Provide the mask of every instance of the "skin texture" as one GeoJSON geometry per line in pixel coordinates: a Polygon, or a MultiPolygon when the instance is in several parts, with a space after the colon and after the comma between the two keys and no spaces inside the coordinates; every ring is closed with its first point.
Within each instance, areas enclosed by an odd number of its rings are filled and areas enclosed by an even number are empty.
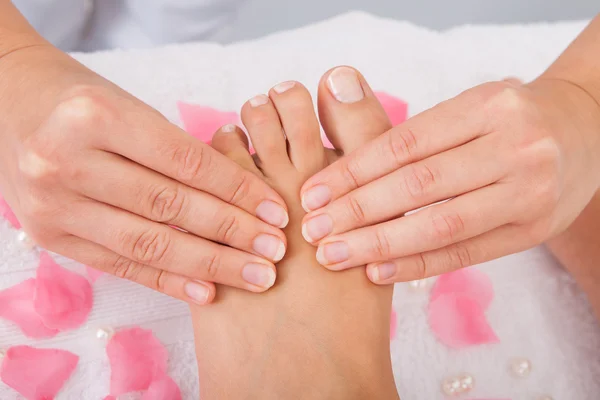
{"type": "MultiPolygon", "coordinates": [[[[302,222],[308,229],[317,216],[328,228],[307,240],[319,248],[319,262],[332,271],[367,265],[367,274],[374,283],[385,284],[429,277],[527,249],[556,237],[550,247],[569,270],[581,260],[562,248],[577,240],[582,254],[595,254],[598,244],[599,216],[591,200],[600,186],[600,17],[598,15],[580,36],[550,68],[536,80],[525,86],[514,79],[480,85],[417,115],[316,174],[305,182],[301,190],[301,197],[308,213],[302,222]],[[574,231],[561,240],[561,233],[571,226],[583,209],[588,219],[572,226],[574,231]],[[448,199],[450,200],[404,216],[407,212],[448,199]]],[[[588,292],[596,305],[600,291],[588,292]]],[[[598,276],[597,265],[585,267],[595,269],[584,274],[598,276]]]]}
{"type": "Polygon", "coordinates": [[[287,240],[280,228],[288,222],[287,208],[282,198],[262,180],[170,123],[158,112],[53,47],[34,31],[9,1],[0,0],[0,108],[4,112],[0,124],[0,190],[32,239],[41,246],[112,274],[131,280],[180,299],[203,304],[211,301],[215,293],[213,281],[259,293],[268,289],[275,279],[274,262],[282,258],[287,240]],[[188,232],[172,229],[168,225],[179,226],[188,232]]]}
{"type": "Polygon", "coordinates": [[[219,288],[219,295],[209,307],[191,306],[194,327],[202,398],[221,399],[397,399],[389,352],[389,332],[392,286],[374,286],[360,270],[352,270],[340,275],[320,267],[315,260],[315,248],[302,240],[301,222],[305,213],[298,199],[299,188],[310,175],[389,128],[389,120],[365,81],[355,70],[344,68],[345,72],[355,74],[364,90],[364,98],[354,105],[345,106],[326,98],[319,101],[320,112],[334,114],[346,123],[327,127],[326,134],[341,152],[324,149],[319,136],[319,126],[308,91],[300,83],[286,82],[269,91],[269,97],[262,95],[243,106],[242,118],[258,155],[254,160],[248,152],[248,143],[240,129],[230,132],[219,131],[212,142],[215,148],[266,181],[282,195],[290,209],[290,222],[284,231],[288,239],[288,250],[285,258],[278,264],[278,281],[272,289],[259,296],[231,288],[219,288]]]}

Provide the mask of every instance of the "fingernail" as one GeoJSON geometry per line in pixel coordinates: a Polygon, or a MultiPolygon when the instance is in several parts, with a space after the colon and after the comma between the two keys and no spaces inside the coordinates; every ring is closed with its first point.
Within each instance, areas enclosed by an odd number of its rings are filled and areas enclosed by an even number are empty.
{"type": "Polygon", "coordinates": [[[364,99],[364,92],[355,70],[347,67],[338,67],[331,72],[327,80],[327,86],[334,97],[341,103],[354,103],[364,99]]]}
{"type": "Polygon", "coordinates": [[[271,287],[275,282],[276,277],[274,271],[266,265],[257,263],[250,263],[245,265],[242,271],[242,278],[247,282],[253,285],[267,289],[271,287]]]}
{"type": "Polygon", "coordinates": [[[254,239],[253,246],[254,250],[258,253],[266,257],[275,262],[280,261],[284,257],[286,249],[284,243],[277,237],[272,235],[266,234],[260,234],[254,239]]]}
{"type": "Polygon", "coordinates": [[[283,82],[273,87],[273,89],[276,93],[281,94],[294,87],[296,83],[295,81],[286,81],[288,82],[283,82]]]}
{"type": "Polygon", "coordinates": [[[394,276],[396,270],[396,266],[392,263],[385,263],[376,265],[369,269],[369,273],[372,281],[375,282],[379,282],[384,281],[394,276]]]}
{"type": "Polygon", "coordinates": [[[331,233],[333,229],[333,222],[331,218],[328,214],[322,214],[308,220],[302,227],[302,234],[306,241],[312,243],[317,241],[321,239],[331,233]]]}
{"type": "Polygon", "coordinates": [[[327,265],[339,263],[348,260],[349,256],[349,251],[348,246],[346,242],[333,242],[318,246],[316,257],[318,262],[322,265],[327,265]]]}
{"type": "Polygon", "coordinates": [[[202,305],[206,304],[209,296],[210,292],[208,287],[202,284],[195,282],[187,282],[184,287],[184,290],[187,296],[188,296],[195,302],[202,305]]]}
{"type": "Polygon", "coordinates": [[[257,107],[268,103],[268,98],[266,95],[262,94],[258,95],[249,100],[250,105],[253,107],[257,107]]]}
{"type": "Polygon", "coordinates": [[[269,224],[280,228],[284,228],[288,224],[289,220],[288,214],[283,207],[278,204],[274,202],[269,200],[265,200],[259,204],[256,210],[256,216],[265,222],[269,224]]]}
{"type": "Polygon", "coordinates": [[[301,200],[302,206],[306,212],[309,212],[322,207],[327,204],[331,201],[331,191],[327,186],[323,185],[318,185],[313,187],[304,193],[301,200]]]}
{"type": "Polygon", "coordinates": [[[225,133],[230,133],[235,132],[236,128],[236,125],[232,124],[228,124],[221,127],[221,131],[225,133]]]}

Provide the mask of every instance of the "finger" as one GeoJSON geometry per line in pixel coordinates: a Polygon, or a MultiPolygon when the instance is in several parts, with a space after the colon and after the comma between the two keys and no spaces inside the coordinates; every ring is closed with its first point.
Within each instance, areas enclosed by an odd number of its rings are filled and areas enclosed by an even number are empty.
{"type": "Polygon", "coordinates": [[[485,110],[481,110],[484,99],[479,91],[472,89],[419,114],[402,124],[395,127],[311,177],[302,187],[301,196],[307,212],[320,208],[352,190],[408,164],[461,145],[487,133],[489,122],[485,110]]]}
{"type": "Polygon", "coordinates": [[[105,248],[95,243],[73,236],[66,236],[60,240],[59,248],[53,250],[77,261],[118,277],[137,283],[177,299],[201,305],[211,303],[215,297],[216,289],[213,283],[192,279],[146,265],[142,265],[105,248]]]}
{"type": "Polygon", "coordinates": [[[211,146],[220,153],[232,160],[245,169],[261,176],[262,174],[256,165],[249,151],[249,143],[246,134],[237,126],[230,124],[222,127],[216,132],[212,139],[211,146]]]}
{"type": "Polygon", "coordinates": [[[257,256],[211,242],[186,233],[103,204],[86,200],[82,200],[72,207],[71,216],[64,224],[63,229],[69,233],[100,245],[132,261],[193,279],[214,282],[255,292],[263,292],[274,284],[276,272],[273,264],[257,256]]]}
{"type": "Polygon", "coordinates": [[[522,240],[523,227],[515,225],[505,225],[475,237],[439,249],[405,257],[382,263],[367,264],[367,275],[372,282],[379,284],[386,284],[416,280],[435,276],[461,268],[478,264],[531,248],[535,243],[522,240]]]}
{"type": "Polygon", "coordinates": [[[473,237],[507,223],[516,210],[510,206],[512,198],[503,184],[495,184],[458,197],[444,203],[432,206],[410,215],[377,225],[367,227],[327,238],[320,243],[317,252],[317,261],[331,270],[340,270],[375,262],[379,262],[433,250],[473,237]]]}
{"type": "Polygon", "coordinates": [[[85,196],[133,213],[150,220],[179,227],[200,237],[246,251],[276,262],[280,260],[285,253],[286,241],[285,235],[278,229],[254,217],[243,210],[226,203],[208,194],[189,187],[117,155],[99,151],[87,156],[87,162],[77,163],[84,166],[78,179],[68,179],[65,183],[85,196]]]}
{"type": "Polygon", "coordinates": [[[303,229],[305,240],[314,243],[331,234],[338,234],[362,227],[379,223],[400,216],[409,211],[463,194],[491,184],[502,179],[507,162],[493,157],[503,145],[490,134],[461,146],[408,165],[363,186],[335,200],[321,209],[308,213],[304,218],[303,229]]]}

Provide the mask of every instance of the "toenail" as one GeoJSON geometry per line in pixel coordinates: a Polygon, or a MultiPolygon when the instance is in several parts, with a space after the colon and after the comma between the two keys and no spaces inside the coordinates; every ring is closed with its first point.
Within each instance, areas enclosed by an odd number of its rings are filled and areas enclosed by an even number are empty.
{"type": "Polygon", "coordinates": [[[289,221],[289,217],[288,214],[284,208],[278,204],[274,202],[269,200],[265,200],[259,204],[259,205],[256,209],[256,216],[265,222],[273,226],[277,227],[282,228],[286,227],[289,221]]]}
{"type": "Polygon", "coordinates": [[[294,87],[296,83],[295,81],[288,81],[280,83],[279,84],[273,87],[273,89],[276,93],[281,94],[294,87]]]}
{"type": "Polygon", "coordinates": [[[338,67],[331,72],[327,80],[327,85],[331,93],[339,102],[346,103],[354,103],[364,99],[364,92],[356,71],[354,69],[346,67],[338,67]]]}
{"type": "Polygon", "coordinates": [[[258,253],[266,257],[275,262],[277,262],[281,260],[285,254],[286,249],[284,244],[282,240],[275,236],[267,234],[259,234],[254,240],[253,245],[253,249],[258,253]]]}
{"type": "Polygon", "coordinates": [[[195,302],[202,305],[206,304],[209,296],[210,291],[208,287],[200,283],[194,282],[187,282],[184,288],[186,295],[188,296],[195,302]]]}
{"type": "Polygon", "coordinates": [[[327,186],[323,185],[317,185],[306,191],[302,196],[301,202],[304,210],[308,212],[315,210],[324,206],[331,201],[331,191],[327,186]]]}
{"type": "Polygon", "coordinates": [[[260,95],[258,95],[249,100],[249,102],[252,107],[256,107],[267,104],[268,102],[268,98],[266,95],[262,94],[260,95]]]}
{"type": "Polygon", "coordinates": [[[325,244],[319,246],[316,255],[317,261],[322,265],[329,265],[339,263],[348,260],[349,256],[349,251],[347,243],[343,242],[334,242],[325,244]]]}
{"type": "Polygon", "coordinates": [[[225,133],[231,133],[236,131],[236,125],[232,124],[228,124],[221,127],[221,131],[225,133]]]}
{"type": "Polygon", "coordinates": [[[396,266],[392,263],[384,263],[375,265],[368,269],[368,274],[370,278],[373,282],[379,282],[384,281],[394,276],[396,270],[396,266]]]}
{"type": "Polygon", "coordinates": [[[321,239],[331,233],[333,229],[333,222],[331,218],[328,214],[322,214],[308,220],[302,227],[302,234],[306,241],[313,243],[321,239]]]}
{"type": "Polygon", "coordinates": [[[242,276],[245,281],[253,285],[266,289],[270,288],[275,282],[276,277],[274,271],[269,267],[267,265],[255,263],[250,263],[245,265],[242,271],[242,276]]]}

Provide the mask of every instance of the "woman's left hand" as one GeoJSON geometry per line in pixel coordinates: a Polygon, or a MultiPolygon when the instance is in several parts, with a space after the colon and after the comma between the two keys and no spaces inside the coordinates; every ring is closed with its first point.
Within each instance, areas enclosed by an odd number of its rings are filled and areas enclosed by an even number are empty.
{"type": "Polygon", "coordinates": [[[600,185],[600,107],[589,94],[576,85],[564,80],[541,78],[526,86],[514,81],[485,83],[412,118],[310,178],[300,190],[304,208],[309,212],[303,220],[303,233],[307,240],[318,245],[317,260],[329,269],[340,270],[367,264],[368,278],[381,284],[425,278],[527,249],[541,243],[565,229],[584,208],[600,185]],[[405,213],[431,205],[415,213],[405,213]]]}

